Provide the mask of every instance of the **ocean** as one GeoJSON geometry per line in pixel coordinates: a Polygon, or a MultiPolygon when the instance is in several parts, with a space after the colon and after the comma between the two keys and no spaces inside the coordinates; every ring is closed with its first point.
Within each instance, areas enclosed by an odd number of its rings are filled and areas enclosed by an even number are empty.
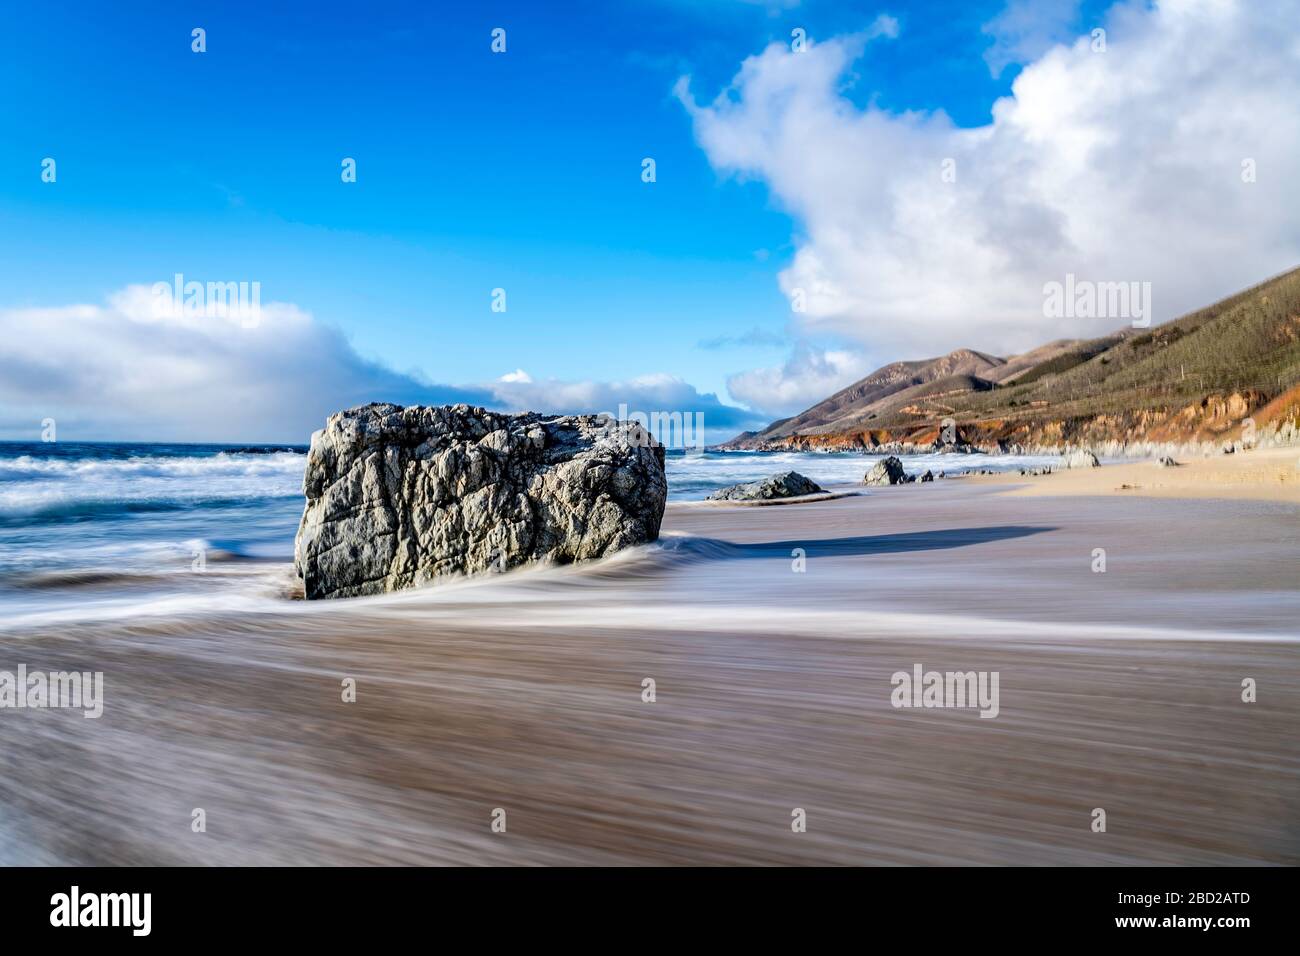
{"type": "MultiPolygon", "coordinates": [[[[0,613],[74,616],[166,595],[229,598],[255,583],[260,592],[284,590],[292,584],[284,577],[303,505],[301,487],[306,446],[55,442],[51,443],[0,443],[0,613]]],[[[699,500],[720,487],[794,469],[825,486],[854,484],[882,456],[851,453],[672,452],[666,457],[670,501],[699,500]]],[[[1051,462],[1049,458],[953,454],[908,456],[904,464],[909,473],[957,473],[976,468],[1002,471],[1051,462]]]]}

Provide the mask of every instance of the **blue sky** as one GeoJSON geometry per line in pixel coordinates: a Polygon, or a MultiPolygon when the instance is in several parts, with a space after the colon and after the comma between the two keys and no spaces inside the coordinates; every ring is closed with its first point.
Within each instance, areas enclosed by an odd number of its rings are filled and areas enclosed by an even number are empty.
{"type": "MultiPolygon", "coordinates": [[[[291,303],[321,326],[339,329],[359,357],[424,382],[477,388],[521,368],[536,382],[625,382],[666,375],[741,411],[717,412],[716,427],[725,430],[794,409],[728,382],[748,369],[777,366],[806,350],[822,358],[843,348],[859,363],[897,358],[859,328],[795,321],[780,277],[809,238],[798,198],[770,171],[733,168],[701,145],[700,126],[673,88],[684,75],[697,102],[709,104],[750,58],[802,27],[814,41],[852,35],[892,15],[896,33],[853,61],[835,87],[844,107],[899,117],[942,110],[955,129],[988,125],[995,100],[1010,94],[1019,66],[1057,38],[1073,39],[1102,15],[1102,4],[1047,2],[1032,15],[1003,0],[981,3],[744,2],[737,0],[644,0],[638,3],[482,4],[48,3],[36,10],[9,6],[0,21],[0,308],[23,311],[102,303],[117,291],[185,274],[188,279],[260,281],[263,301],[291,303]],[[57,183],[40,181],[42,158],[57,159],[57,183]],[[357,183],[339,180],[343,157],[357,160],[357,183]],[[506,289],[508,312],[491,312],[491,289],[506,289]],[[494,27],[508,31],[504,55],[489,50],[494,27]],[[191,52],[193,27],[206,29],[207,52],[191,52]],[[641,182],[642,158],[655,158],[657,182],[641,182]]],[[[129,417],[96,426],[95,416],[65,410],[82,431],[129,432],[129,417]]],[[[293,436],[232,434],[231,440],[293,436]]],[[[810,140],[810,155],[830,146],[810,140]]]]}

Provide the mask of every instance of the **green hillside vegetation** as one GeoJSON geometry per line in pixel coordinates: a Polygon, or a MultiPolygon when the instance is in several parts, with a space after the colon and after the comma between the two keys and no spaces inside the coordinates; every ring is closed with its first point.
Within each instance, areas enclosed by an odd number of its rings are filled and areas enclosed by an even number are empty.
{"type": "Polygon", "coordinates": [[[1007,384],[1026,385],[1046,377],[1067,371],[1087,361],[1118,344],[1123,338],[1122,334],[1083,343],[1079,346],[1029,369],[1007,384]]]}
{"type": "Polygon", "coordinates": [[[1065,437],[1089,421],[1094,435],[1102,418],[1128,419],[1113,430],[1126,436],[1183,409],[1211,398],[1237,394],[1248,409],[1261,407],[1300,383],[1300,269],[1296,269],[1180,318],[1150,329],[1127,328],[1090,340],[1059,340],[1006,359],[962,348],[940,358],[889,364],[801,413],[732,440],[736,447],[755,447],[767,442],[855,443],[868,428],[875,434],[894,438],[925,434],[946,416],[976,426],[972,434],[1009,435],[1048,428],[1065,437]]]}
{"type": "Polygon", "coordinates": [[[953,409],[982,417],[1016,409],[1052,406],[1056,415],[1092,415],[1190,403],[1210,393],[1257,391],[1272,398],[1300,381],[1300,273],[1297,269],[1208,307],[1149,330],[1134,330],[1083,343],[1065,354],[1034,367],[995,392],[948,398],[953,409]]]}

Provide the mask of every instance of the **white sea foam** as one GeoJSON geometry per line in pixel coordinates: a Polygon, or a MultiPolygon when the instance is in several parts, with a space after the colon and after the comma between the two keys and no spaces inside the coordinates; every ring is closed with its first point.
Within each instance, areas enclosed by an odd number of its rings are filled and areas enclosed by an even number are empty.
{"type": "Polygon", "coordinates": [[[192,504],[206,500],[260,499],[299,496],[306,456],[286,452],[270,454],[220,454],[208,456],[145,456],[120,459],[96,458],[47,458],[23,456],[0,461],[0,515],[19,515],[55,511],[73,506],[156,503],[192,504]]]}

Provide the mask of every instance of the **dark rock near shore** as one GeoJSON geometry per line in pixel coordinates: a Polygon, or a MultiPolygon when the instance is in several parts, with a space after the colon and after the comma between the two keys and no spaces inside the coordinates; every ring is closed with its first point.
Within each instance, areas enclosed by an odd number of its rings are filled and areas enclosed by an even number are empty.
{"type": "Polygon", "coordinates": [[[295,544],[295,565],[308,599],[359,596],[408,588],[445,577],[499,570],[535,561],[565,563],[600,557],[657,538],[667,495],[663,447],[636,423],[595,416],[506,415],[466,405],[435,407],[371,404],[336,413],[312,439],[304,481],[307,502],[295,544]]]}
{"type": "Polygon", "coordinates": [[[299,446],[283,445],[281,446],[228,446],[221,449],[223,454],[263,454],[267,455],[283,453],[306,454],[309,450],[308,446],[299,446]]]}
{"type": "Polygon", "coordinates": [[[769,500],[796,497],[819,493],[825,491],[819,485],[793,470],[756,481],[738,484],[720,490],[709,495],[708,500],[769,500]]]}
{"type": "Polygon", "coordinates": [[[898,457],[890,456],[877,463],[864,476],[863,483],[867,485],[893,485],[907,483],[908,478],[898,457]]]}

